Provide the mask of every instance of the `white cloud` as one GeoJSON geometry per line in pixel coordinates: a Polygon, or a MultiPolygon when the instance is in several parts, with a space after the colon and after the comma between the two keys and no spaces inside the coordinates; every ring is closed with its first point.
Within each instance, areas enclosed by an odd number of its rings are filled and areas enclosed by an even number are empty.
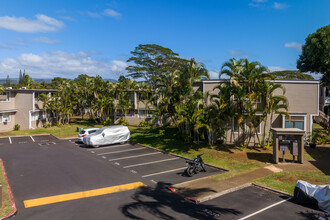
{"type": "Polygon", "coordinates": [[[274,2],[273,6],[272,7],[276,9],[284,9],[288,7],[289,6],[285,3],[274,2]]]}
{"type": "Polygon", "coordinates": [[[40,37],[38,38],[32,39],[32,42],[39,43],[51,44],[51,45],[60,43],[62,41],[57,40],[53,40],[46,37],[40,37]]]}
{"type": "Polygon", "coordinates": [[[50,52],[40,55],[30,53],[22,54],[16,58],[7,58],[1,61],[0,62],[0,74],[5,75],[18,74],[19,69],[25,69],[30,76],[36,78],[52,78],[56,76],[68,78],[74,78],[81,74],[96,75],[100,75],[105,78],[117,78],[117,75],[123,73],[127,65],[125,62],[118,60],[114,60],[110,63],[102,62],[91,57],[91,53],[81,52],[71,54],[61,51],[54,52],[50,52]]]}
{"type": "Polygon", "coordinates": [[[105,9],[103,12],[104,15],[109,16],[116,18],[120,18],[121,17],[121,13],[118,12],[111,9],[105,9]]]}
{"type": "Polygon", "coordinates": [[[27,47],[25,40],[24,40],[21,38],[16,38],[13,42],[0,44],[0,49],[12,49],[20,47],[27,47]]]}
{"type": "Polygon", "coordinates": [[[99,13],[97,12],[87,12],[88,15],[92,17],[99,18],[102,16],[109,16],[115,18],[119,18],[123,15],[122,14],[114,10],[110,9],[107,9],[103,10],[103,11],[99,13]]]}
{"type": "Polygon", "coordinates": [[[291,47],[296,49],[297,51],[301,51],[302,49],[302,44],[301,44],[297,42],[292,42],[290,43],[285,43],[285,45],[283,46],[290,48],[291,47]]]}
{"type": "Polygon", "coordinates": [[[278,66],[270,66],[272,67],[268,67],[268,68],[271,72],[276,71],[282,71],[287,70],[285,68],[278,66]]]}
{"type": "Polygon", "coordinates": [[[75,19],[69,16],[60,16],[60,18],[65,20],[72,21],[77,21],[75,19]]]}
{"type": "Polygon", "coordinates": [[[0,28],[2,28],[14,31],[21,32],[29,33],[44,32],[53,32],[58,30],[64,27],[65,25],[63,22],[47,16],[45,15],[39,14],[35,16],[37,18],[34,20],[29,19],[22,17],[10,17],[8,16],[0,17],[0,28]]]}
{"type": "Polygon", "coordinates": [[[210,71],[208,72],[210,76],[210,79],[218,79],[219,77],[219,72],[214,71],[210,71]]]}
{"type": "Polygon", "coordinates": [[[242,55],[242,51],[238,50],[228,50],[228,53],[232,56],[238,56],[242,55]]]}
{"type": "Polygon", "coordinates": [[[87,12],[88,15],[92,17],[98,18],[101,17],[99,13],[87,12]]]}

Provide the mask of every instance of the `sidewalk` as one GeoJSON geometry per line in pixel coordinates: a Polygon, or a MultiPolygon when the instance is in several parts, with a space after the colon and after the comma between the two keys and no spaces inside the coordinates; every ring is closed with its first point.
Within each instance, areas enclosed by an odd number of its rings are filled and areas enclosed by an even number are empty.
{"type": "MultiPolygon", "coordinates": [[[[270,165],[263,168],[256,169],[256,170],[229,178],[221,181],[217,181],[211,178],[203,178],[178,184],[173,185],[172,187],[174,191],[182,196],[199,202],[203,202],[220,196],[224,194],[232,192],[250,185],[252,181],[258,178],[264,177],[274,172],[289,171],[315,171],[319,170],[319,167],[315,166],[314,162],[310,161],[304,160],[303,164],[293,163],[282,163],[270,165]]],[[[326,148],[330,147],[328,145],[326,148]]]]}

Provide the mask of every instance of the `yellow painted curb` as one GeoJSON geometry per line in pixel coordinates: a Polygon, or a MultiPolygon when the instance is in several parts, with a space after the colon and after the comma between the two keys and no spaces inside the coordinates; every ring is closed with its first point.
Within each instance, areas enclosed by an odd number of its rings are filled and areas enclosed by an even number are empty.
{"type": "Polygon", "coordinates": [[[103,188],[92,190],[84,191],[73,193],[58,195],[40,198],[35,199],[27,200],[24,201],[25,208],[29,208],[32,207],[45,205],[49,204],[62,202],[72,200],[97,196],[114,193],[117,192],[130,190],[141,187],[145,187],[146,185],[141,182],[134,182],[136,183],[132,183],[115,186],[103,188]]]}

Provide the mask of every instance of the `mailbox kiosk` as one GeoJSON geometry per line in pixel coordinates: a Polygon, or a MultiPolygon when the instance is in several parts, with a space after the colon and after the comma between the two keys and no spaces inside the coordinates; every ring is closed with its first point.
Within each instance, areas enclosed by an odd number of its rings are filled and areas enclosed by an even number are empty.
{"type": "Polygon", "coordinates": [[[271,130],[273,133],[273,158],[275,163],[279,163],[280,152],[282,152],[283,157],[282,161],[285,162],[285,158],[287,154],[287,156],[290,152],[293,158],[293,162],[295,162],[297,156],[298,163],[302,163],[303,162],[304,144],[304,139],[305,131],[302,130],[297,128],[272,128],[271,130]]]}

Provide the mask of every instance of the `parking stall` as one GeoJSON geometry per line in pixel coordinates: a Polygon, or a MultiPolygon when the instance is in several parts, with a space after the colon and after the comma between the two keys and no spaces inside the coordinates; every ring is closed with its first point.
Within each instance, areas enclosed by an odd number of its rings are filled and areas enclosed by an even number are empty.
{"type": "Polygon", "coordinates": [[[12,144],[26,144],[36,142],[34,141],[32,136],[23,136],[21,137],[10,137],[12,144]]]}
{"type": "Polygon", "coordinates": [[[5,138],[0,138],[0,147],[3,146],[5,146],[11,144],[11,141],[9,137],[3,137],[5,138]]]}
{"type": "MultiPolygon", "coordinates": [[[[160,182],[166,182],[172,184],[178,183],[195,179],[225,172],[224,170],[210,166],[206,166],[208,172],[201,172],[191,177],[185,176],[186,163],[186,159],[164,152],[154,149],[142,146],[137,144],[135,145],[128,143],[122,145],[118,144],[110,145],[97,148],[86,148],[86,152],[93,154],[96,157],[100,158],[129,171],[134,174],[139,176],[149,182],[155,183],[160,182]]],[[[81,145],[83,147],[87,146],[81,145]]]]}

